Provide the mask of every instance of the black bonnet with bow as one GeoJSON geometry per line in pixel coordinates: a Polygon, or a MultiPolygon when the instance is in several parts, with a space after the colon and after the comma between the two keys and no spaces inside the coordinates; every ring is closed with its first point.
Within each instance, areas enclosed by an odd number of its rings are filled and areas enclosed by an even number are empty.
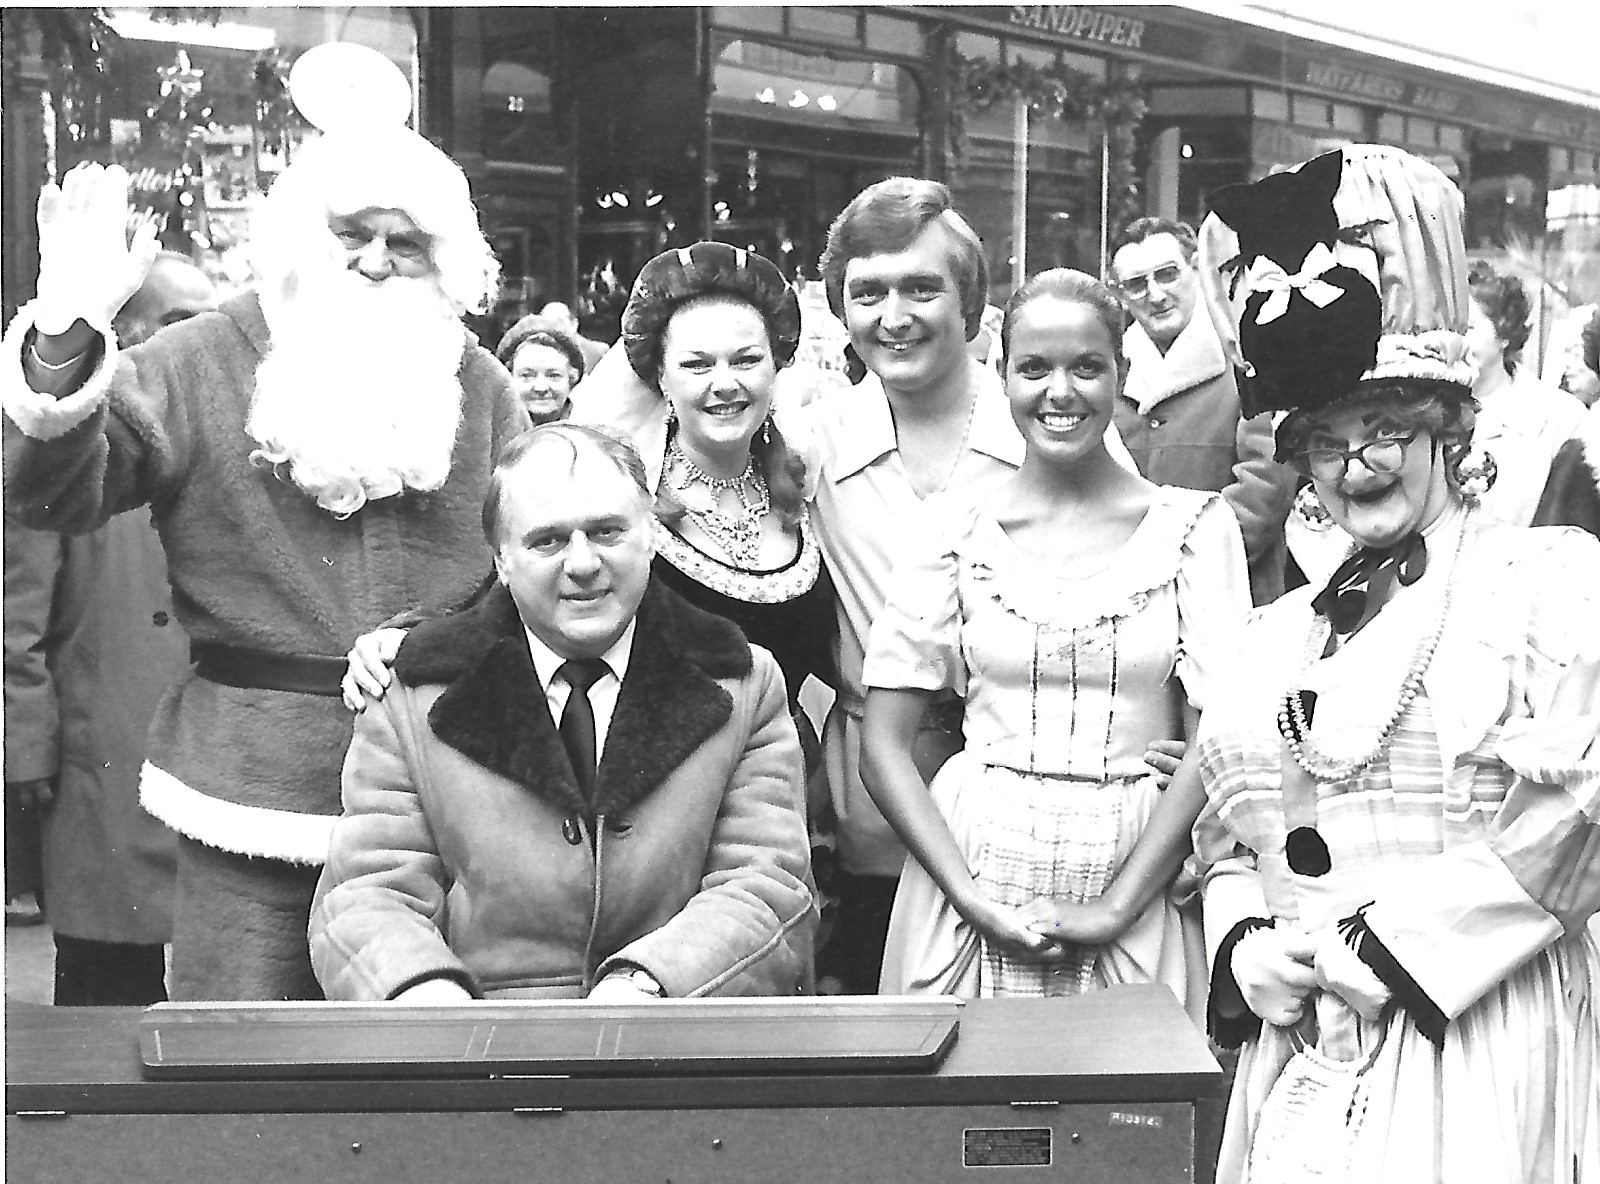
{"type": "Polygon", "coordinates": [[[1227,353],[1243,371],[1240,388],[1242,414],[1319,409],[1360,393],[1361,384],[1403,378],[1440,380],[1470,387],[1474,372],[1466,358],[1467,287],[1460,190],[1435,166],[1398,149],[1357,144],[1318,157],[1290,171],[1217,191],[1200,233],[1201,287],[1227,353]]]}

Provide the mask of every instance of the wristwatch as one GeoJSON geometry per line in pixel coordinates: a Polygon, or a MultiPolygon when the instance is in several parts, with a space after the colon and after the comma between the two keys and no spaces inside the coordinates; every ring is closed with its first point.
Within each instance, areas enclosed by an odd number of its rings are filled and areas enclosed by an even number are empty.
{"type": "Polygon", "coordinates": [[[605,977],[605,981],[616,980],[625,982],[640,992],[659,998],[665,998],[667,994],[665,987],[649,971],[637,966],[623,966],[609,972],[605,977]]]}

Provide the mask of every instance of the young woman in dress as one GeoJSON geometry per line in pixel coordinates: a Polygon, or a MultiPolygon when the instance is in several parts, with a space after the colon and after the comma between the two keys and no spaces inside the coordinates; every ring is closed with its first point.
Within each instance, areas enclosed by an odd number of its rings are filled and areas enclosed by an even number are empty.
{"type": "Polygon", "coordinates": [[[1103,438],[1123,373],[1121,308],[1109,288],[1083,273],[1059,269],[1035,277],[1011,298],[1001,333],[1006,393],[1027,449],[1023,465],[999,492],[981,501],[950,493],[942,534],[897,570],[888,608],[873,630],[866,666],[865,779],[874,799],[910,850],[894,908],[881,988],[884,993],[944,992],[966,996],[1071,994],[1119,983],[1165,982],[1198,1018],[1204,1006],[1197,922],[1167,891],[1158,892],[1113,942],[1091,946],[1057,942],[1053,925],[1060,906],[1097,897],[1133,847],[1161,793],[1145,757],[1152,743],[1186,738],[1250,604],[1240,527],[1217,494],[1153,485],[1109,456],[1103,438]],[[929,789],[917,775],[910,749],[927,699],[948,687],[965,697],[966,749],[946,763],[929,789]]]}

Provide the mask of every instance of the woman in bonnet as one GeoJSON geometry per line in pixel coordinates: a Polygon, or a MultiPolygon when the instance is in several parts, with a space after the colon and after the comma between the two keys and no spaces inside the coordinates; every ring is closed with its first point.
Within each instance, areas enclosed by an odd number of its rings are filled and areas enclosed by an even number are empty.
{"type": "Polygon", "coordinates": [[[833,641],[836,628],[832,584],[822,563],[802,491],[807,470],[774,421],[777,375],[794,357],[801,333],[798,299],[775,265],[758,254],[717,242],[702,242],[656,255],[640,272],[622,318],[622,346],[631,375],[622,374],[614,356],[598,364],[593,381],[650,388],[632,399],[650,415],[630,432],[657,490],[656,558],[652,574],[693,603],[738,623],[751,642],[771,651],[783,670],[792,707],[807,676],[834,685],[833,641]]]}
{"type": "MultiPolygon", "coordinates": [[[[1242,1046],[1218,1170],[1218,1181],[1600,1181],[1599,949],[1586,924],[1600,904],[1600,542],[1576,530],[1495,524],[1462,491],[1457,468],[1470,440],[1474,413],[1460,193],[1434,166],[1395,149],[1355,146],[1251,186],[1218,193],[1202,235],[1203,281],[1224,337],[1246,367],[1246,414],[1279,411],[1278,454],[1298,465],[1353,546],[1330,579],[1293,591],[1256,614],[1233,679],[1207,705],[1196,745],[1167,795],[1168,820],[1191,815],[1212,969],[1210,1027],[1219,1042],[1242,1046]]],[[[1155,827],[1097,907],[1062,917],[1067,932],[1115,930],[1186,847],[1173,826],[1155,827]]]]}

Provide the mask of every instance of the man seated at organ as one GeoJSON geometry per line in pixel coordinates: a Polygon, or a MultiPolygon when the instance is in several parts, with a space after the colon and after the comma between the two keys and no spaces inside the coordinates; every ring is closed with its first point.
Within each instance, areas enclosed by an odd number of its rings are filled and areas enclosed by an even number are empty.
{"type": "Polygon", "coordinates": [[[634,1001],[656,997],[796,994],[807,979],[807,955],[817,916],[811,895],[800,747],[777,663],[730,623],[695,608],[651,578],[653,504],[637,452],[599,429],[557,422],[535,428],[509,444],[496,464],[483,519],[499,582],[474,608],[415,627],[399,650],[387,694],[363,710],[343,769],[343,806],[311,912],[311,961],[328,999],[451,1003],[484,996],[634,1001]]]}

